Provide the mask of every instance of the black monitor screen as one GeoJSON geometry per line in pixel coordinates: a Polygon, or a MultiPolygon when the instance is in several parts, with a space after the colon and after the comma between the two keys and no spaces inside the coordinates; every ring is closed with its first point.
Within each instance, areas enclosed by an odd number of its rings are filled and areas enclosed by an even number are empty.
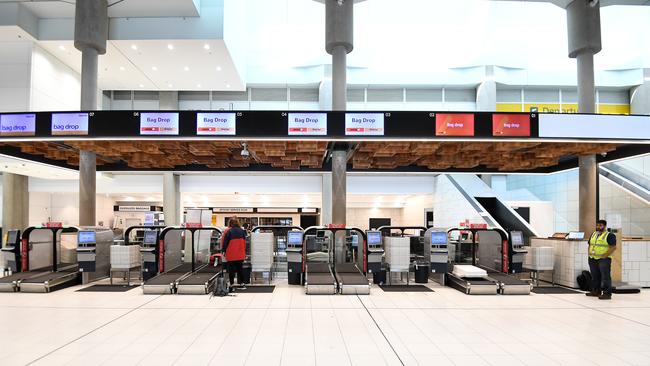
{"type": "Polygon", "coordinates": [[[445,232],[432,232],[431,235],[431,245],[442,245],[447,243],[447,233],[445,232]]]}
{"type": "Polygon", "coordinates": [[[155,245],[157,240],[157,232],[155,231],[145,231],[144,234],[143,244],[150,245],[155,245]]]}
{"type": "Polygon", "coordinates": [[[520,231],[512,231],[511,233],[510,231],[511,238],[511,242],[513,246],[521,246],[524,244],[523,241],[523,233],[520,231]]]}
{"type": "Polygon", "coordinates": [[[320,238],[325,237],[325,231],[323,230],[319,230],[321,231],[317,231],[317,235],[316,236],[320,238]]]}
{"type": "Polygon", "coordinates": [[[372,246],[376,246],[381,244],[381,232],[379,231],[368,231],[367,234],[368,245],[372,246]]]}
{"type": "Polygon", "coordinates": [[[78,244],[96,243],[96,233],[93,231],[80,231],[78,234],[78,244]]]}
{"type": "Polygon", "coordinates": [[[14,244],[17,242],[18,238],[18,231],[16,230],[12,230],[8,232],[7,244],[14,244]]]}
{"type": "Polygon", "coordinates": [[[287,244],[293,246],[300,246],[302,245],[303,237],[303,233],[299,231],[289,231],[287,234],[287,244]]]}

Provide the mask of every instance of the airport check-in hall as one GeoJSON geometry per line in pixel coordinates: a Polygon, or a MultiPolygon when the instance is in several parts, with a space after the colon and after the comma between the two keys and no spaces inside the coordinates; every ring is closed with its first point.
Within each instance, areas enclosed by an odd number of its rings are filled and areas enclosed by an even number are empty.
{"type": "Polygon", "coordinates": [[[644,0],[551,0],[547,1],[413,0],[150,0],[4,1],[0,1],[0,238],[0,365],[650,365],[650,37],[650,4],[644,0]]]}

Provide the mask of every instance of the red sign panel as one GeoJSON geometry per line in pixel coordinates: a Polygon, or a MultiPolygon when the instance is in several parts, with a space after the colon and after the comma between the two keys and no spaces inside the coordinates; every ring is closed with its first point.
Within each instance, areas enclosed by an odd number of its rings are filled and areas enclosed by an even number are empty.
{"type": "Polygon", "coordinates": [[[185,226],[187,228],[202,228],[202,224],[200,223],[186,223],[185,226]]]}
{"type": "Polygon", "coordinates": [[[330,224],[329,223],[328,228],[333,229],[342,229],[346,228],[346,225],[344,224],[330,224]]]}
{"type": "Polygon", "coordinates": [[[48,222],[47,224],[46,222],[46,227],[49,228],[61,228],[63,227],[63,223],[61,222],[48,222]]]}
{"type": "Polygon", "coordinates": [[[530,116],[522,114],[493,114],[493,119],[492,123],[493,129],[493,136],[497,137],[502,136],[520,136],[529,137],[531,133],[530,130],[530,116]]]}
{"type": "Polygon", "coordinates": [[[452,114],[438,113],[436,116],[436,136],[474,136],[474,114],[452,114]]]}
{"type": "Polygon", "coordinates": [[[481,224],[470,224],[470,228],[475,229],[487,229],[487,224],[483,223],[479,223],[481,224]]]}

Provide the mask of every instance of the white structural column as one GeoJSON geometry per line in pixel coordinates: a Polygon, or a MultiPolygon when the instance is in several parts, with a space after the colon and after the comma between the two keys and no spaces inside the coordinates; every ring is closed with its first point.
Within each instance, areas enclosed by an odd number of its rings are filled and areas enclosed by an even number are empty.
{"type": "Polygon", "coordinates": [[[640,85],[633,88],[630,93],[630,105],[632,114],[646,115],[650,115],[650,69],[644,69],[643,75],[644,77],[643,84],[640,85]]]}
{"type": "Polygon", "coordinates": [[[494,66],[485,66],[485,75],[484,79],[478,86],[476,92],[476,105],[477,111],[496,111],[496,96],[497,90],[495,78],[494,73],[494,66]]]}
{"type": "Polygon", "coordinates": [[[332,173],[323,173],[322,177],[321,200],[321,204],[320,225],[326,225],[332,223],[332,173]]]}
{"type": "Polygon", "coordinates": [[[332,110],[337,110],[342,111],[346,110],[347,98],[347,54],[353,51],[353,12],[354,0],[325,0],[326,20],[326,50],[332,57],[332,110]]]}
{"type": "MultiPolygon", "coordinates": [[[[326,22],[326,42],[325,47],[327,52],[332,55],[332,75],[331,79],[332,85],[332,110],[345,112],[347,103],[347,71],[346,62],[347,54],[353,50],[353,0],[325,0],[326,22]]],[[[331,224],[346,224],[346,177],[348,144],[339,144],[332,148],[331,162],[332,166],[331,185],[331,224]]],[[[337,246],[339,240],[337,237],[337,246]]]]}
{"type": "Polygon", "coordinates": [[[29,214],[29,203],[28,180],[27,176],[20,175],[4,172],[2,175],[2,191],[3,195],[2,208],[2,227],[4,232],[14,229],[23,230],[28,226],[29,214]]]}
{"type": "MultiPolygon", "coordinates": [[[[596,1],[575,0],[567,5],[568,49],[570,58],[577,58],[577,73],[578,105],[580,113],[595,113],[594,55],[601,50],[600,4],[596,1]]],[[[595,155],[579,156],[579,230],[585,232],[593,231],[598,212],[598,167],[595,155]]]]}
{"type": "MultiPolygon", "coordinates": [[[[75,21],[74,42],[75,46],[82,54],[81,93],[81,110],[88,111],[98,110],[97,96],[98,92],[98,55],[106,53],[106,43],[108,35],[108,7],[107,0],[90,0],[88,1],[77,1],[75,8],[75,21]]],[[[96,154],[89,151],[80,151],[79,162],[79,226],[96,226],[96,154]]]]}
{"type": "Polygon", "coordinates": [[[180,187],[180,176],[172,173],[173,172],[167,172],[163,174],[163,209],[165,220],[165,225],[169,226],[180,225],[181,223],[181,210],[180,187]]]}

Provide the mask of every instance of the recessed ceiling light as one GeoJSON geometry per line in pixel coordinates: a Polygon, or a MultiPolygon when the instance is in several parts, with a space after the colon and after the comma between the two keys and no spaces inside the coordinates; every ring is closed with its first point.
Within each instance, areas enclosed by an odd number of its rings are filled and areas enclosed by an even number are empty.
{"type": "Polygon", "coordinates": [[[221,71],[223,69],[219,66],[217,66],[216,69],[217,71],[221,71]]]}
{"type": "Polygon", "coordinates": [[[134,44],[132,44],[131,47],[132,50],[136,50],[139,48],[134,44]]]}
{"type": "Polygon", "coordinates": [[[173,44],[168,44],[167,47],[169,50],[173,50],[174,48],[173,44]]]}
{"type": "Polygon", "coordinates": [[[126,69],[122,66],[121,66],[118,68],[122,71],[123,71],[126,69]]]}
{"type": "Polygon", "coordinates": [[[184,69],[184,71],[189,71],[189,67],[187,66],[185,66],[184,69]]]}
{"type": "Polygon", "coordinates": [[[172,88],[173,86],[170,82],[168,85],[169,88],[172,88]]]}
{"type": "Polygon", "coordinates": [[[155,71],[159,70],[158,69],[156,66],[152,66],[152,70],[155,71]]]}
{"type": "Polygon", "coordinates": [[[231,87],[230,84],[226,84],[226,88],[230,88],[231,87]]]}
{"type": "Polygon", "coordinates": [[[61,45],[59,45],[58,48],[63,51],[67,50],[66,49],[65,46],[61,45]]]}
{"type": "Polygon", "coordinates": [[[139,84],[139,87],[142,88],[145,86],[143,84],[139,84]]]}
{"type": "Polygon", "coordinates": [[[210,49],[210,45],[208,44],[204,44],[204,46],[203,46],[205,50],[209,50],[210,49]]]}
{"type": "Polygon", "coordinates": [[[202,87],[201,84],[197,84],[197,87],[200,88],[202,87]]]}

